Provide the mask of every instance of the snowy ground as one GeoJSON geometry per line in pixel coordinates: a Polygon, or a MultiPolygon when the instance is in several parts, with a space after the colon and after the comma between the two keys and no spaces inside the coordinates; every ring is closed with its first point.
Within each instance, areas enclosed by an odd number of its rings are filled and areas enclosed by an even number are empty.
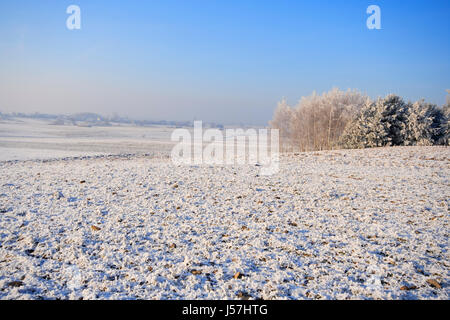
{"type": "Polygon", "coordinates": [[[0,299],[68,298],[73,299],[123,299],[134,298],[157,299],[358,299],[449,299],[449,259],[450,149],[442,147],[407,147],[364,150],[317,152],[282,156],[279,174],[268,177],[258,176],[259,167],[173,166],[169,160],[140,156],[128,156],[46,161],[0,162],[0,299]]]}
{"type": "Polygon", "coordinates": [[[169,153],[174,144],[170,140],[171,132],[175,129],[161,126],[149,127],[139,127],[128,125],[117,125],[109,127],[83,127],[67,125],[51,125],[49,121],[32,119],[17,118],[13,120],[0,120],[0,161],[46,159],[71,157],[92,156],[129,153],[138,154],[149,154],[156,156],[169,153]]]}

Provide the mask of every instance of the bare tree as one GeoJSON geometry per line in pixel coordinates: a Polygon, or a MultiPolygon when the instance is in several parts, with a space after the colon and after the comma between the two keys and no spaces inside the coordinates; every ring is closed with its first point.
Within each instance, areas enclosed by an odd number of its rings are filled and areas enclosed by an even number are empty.
{"type": "Polygon", "coordinates": [[[287,105],[287,101],[283,98],[278,104],[276,109],[274,113],[273,119],[269,123],[272,128],[279,130],[280,144],[280,148],[284,149],[290,146],[291,142],[290,140],[292,136],[291,129],[291,123],[293,115],[293,109],[287,105]]]}
{"type": "Polygon", "coordinates": [[[336,88],[319,96],[316,92],[307,97],[303,97],[294,108],[287,107],[285,101],[280,102],[275,112],[274,119],[271,123],[272,127],[279,128],[282,134],[290,138],[285,139],[294,149],[301,151],[307,151],[331,149],[335,147],[347,124],[367,100],[369,99],[357,91],[343,91],[336,88]],[[282,131],[283,126],[287,128],[282,131]]]}

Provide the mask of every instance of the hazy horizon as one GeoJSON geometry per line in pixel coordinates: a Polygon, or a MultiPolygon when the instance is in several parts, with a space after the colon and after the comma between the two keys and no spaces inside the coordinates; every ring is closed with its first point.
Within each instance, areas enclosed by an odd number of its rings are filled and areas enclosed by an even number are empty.
{"type": "Polygon", "coordinates": [[[156,1],[151,3],[102,1],[20,1],[0,3],[0,111],[5,112],[68,114],[83,112],[93,112],[105,115],[116,114],[134,119],[184,121],[196,119],[226,124],[266,124],[271,118],[276,105],[284,96],[292,106],[303,96],[337,87],[341,89],[357,89],[373,98],[395,92],[406,100],[425,99],[440,106],[445,103],[446,91],[450,86],[450,2],[436,0],[431,7],[427,1],[410,1],[406,4],[390,1],[346,1],[305,3],[296,1],[270,2],[253,1],[247,2],[231,1],[216,3],[209,1],[184,2],[180,1],[156,1]],[[381,7],[382,30],[369,30],[366,26],[366,9],[372,3],[381,7]],[[66,7],[76,3],[81,9],[81,30],[68,30],[66,7]]]}

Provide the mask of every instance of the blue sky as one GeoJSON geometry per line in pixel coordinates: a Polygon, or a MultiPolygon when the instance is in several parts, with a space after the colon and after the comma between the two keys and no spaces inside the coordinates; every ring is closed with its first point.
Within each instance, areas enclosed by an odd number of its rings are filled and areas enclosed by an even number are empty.
{"type": "Polygon", "coordinates": [[[0,111],[68,113],[90,111],[109,115],[115,113],[141,119],[191,120],[196,119],[226,123],[266,124],[271,117],[277,102],[284,96],[291,105],[314,90],[321,92],[337,87],[342,89],[356,88],[374,98],[395,92],[409,100],[424,99],[442,105],[445,100],[445,89],[450,89],[450,1],[393,1],[341,1],[229,1],[169,1],[102,1],[98,0],[46,1],[0,1],[0,111]],[[70,31],[66,27],[66,7],[76,3],[81,9],[81,30],[70,31]],[[380,6],[382,30],[366,29],[366,8],[372,4],[380,6]]]}

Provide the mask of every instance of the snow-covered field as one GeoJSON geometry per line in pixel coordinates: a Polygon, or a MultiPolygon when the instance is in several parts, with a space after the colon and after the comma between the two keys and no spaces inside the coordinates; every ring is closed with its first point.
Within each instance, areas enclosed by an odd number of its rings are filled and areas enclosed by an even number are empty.
{"type": "Polygon", "coordinates": [[[261,177],[257,166],[175,166],[167,159],[144,156],[110,156],[79,159],[0,162],[0,299],[39,299],[43,298],[80,299],[319,299],[449,299],[449,259],[450,149],[443,147],[403,147],[365,150],[335,151],[282,155],[279,174],[261,177]]]}
{"type": "Polygon", "coordinates": [[[173,128],[160,126],[150,127],[140,127],[125,125],[106,127],[85,127],[62,125],[51,125],[49,121],[19,118],[14,120],[0,120],[0,161],[17,160],[28,160],[106,155],[130,153],[135,154],[147,154],[155,156],[168,154],[173,146],[170,137],[173,128]]]}

